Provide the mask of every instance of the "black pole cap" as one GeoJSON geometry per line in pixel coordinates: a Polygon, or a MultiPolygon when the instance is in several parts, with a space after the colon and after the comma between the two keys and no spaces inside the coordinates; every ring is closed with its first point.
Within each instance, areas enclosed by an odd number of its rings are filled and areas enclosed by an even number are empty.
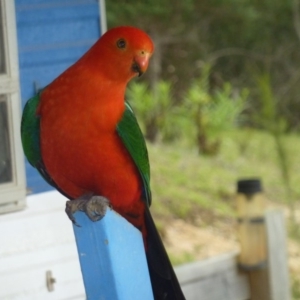
{"type": "Polygon", "coordinates": [[[239,193],[248,194],[252,194],[257,193],[262,191],[262,185],[260,179],[241,179],[243,180],[238,180],[237,185],[237,192],[239,193]]]}

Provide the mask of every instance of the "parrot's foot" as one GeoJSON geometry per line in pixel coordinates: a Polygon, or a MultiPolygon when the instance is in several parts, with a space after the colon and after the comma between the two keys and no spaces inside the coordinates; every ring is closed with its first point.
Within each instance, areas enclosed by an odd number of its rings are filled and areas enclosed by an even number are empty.
{"type": "Polygon", "coordinates": [[[81,211],[86,213],[86,214],[93,222],[98,221],[104,217],[108,206],[110,207],[110,203],[108,199],[104,197],[100,196],[92,195],[85,195],[81,197],[74,200],[68,201],[66,203],[66,207],[65,211],[71,221],[77,226],[79,226],[76,222],[74,215],[75,211],[81,211]]]}

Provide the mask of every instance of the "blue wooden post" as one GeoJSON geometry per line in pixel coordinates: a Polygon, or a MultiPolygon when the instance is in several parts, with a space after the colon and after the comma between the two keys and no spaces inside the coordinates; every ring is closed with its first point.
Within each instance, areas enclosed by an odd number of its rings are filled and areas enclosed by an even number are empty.
{"type": "Polygon", "coordinates": [[[82,227],[73,226],[74,230],[84,283],[87,299],[92,300],[100,299],[107,300],[153,300],[153,296],[143,242],[141,233],[126,220],[114,211],[107,209],[107,213],[103,219],[97,222],[93,222],[82,212],[75,212],[76,222],[82,227]]]}

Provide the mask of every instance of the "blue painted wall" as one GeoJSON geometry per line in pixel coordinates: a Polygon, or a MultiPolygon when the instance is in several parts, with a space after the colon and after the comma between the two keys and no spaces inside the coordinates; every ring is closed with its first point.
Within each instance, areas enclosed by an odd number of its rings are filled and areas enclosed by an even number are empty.
{"type": "MultiPolygon", "coordinates": [[[[68,67],[76,61],[99,37],[101,33],[100,23],[99,2],[96,0],[15,0],[17,25],[17,34],[19,55],[20,77],[21,93],[22,105],[24,106],[27,100],[35,94],[36,90],[42,88],[48,84],[68,67]]],[[[33,193],[47,191],[53,189],[40,176],[26,161],[26,167],[27,187],[33,193]]]]}

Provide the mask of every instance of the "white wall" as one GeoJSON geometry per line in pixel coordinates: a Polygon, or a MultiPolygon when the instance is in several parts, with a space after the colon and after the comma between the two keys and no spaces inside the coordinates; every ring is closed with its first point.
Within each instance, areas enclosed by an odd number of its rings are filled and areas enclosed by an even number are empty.
{"type": "Polygon", "coordinates": [[[80,269],[72,226],[64,211],[66,199],[56,191],[33,195],[27,198],[27,207],[24,211],[0,215],[0,299],[18,299],[27,300],[41,299],[45,300],[52,299],[58,300],[65,299],[85,299],[84,288],[80,269]],[[54,285],[54,291],[48,292],[46,284],[46,271],[52,270],[52,274],[56,281],[54,285]]]}

